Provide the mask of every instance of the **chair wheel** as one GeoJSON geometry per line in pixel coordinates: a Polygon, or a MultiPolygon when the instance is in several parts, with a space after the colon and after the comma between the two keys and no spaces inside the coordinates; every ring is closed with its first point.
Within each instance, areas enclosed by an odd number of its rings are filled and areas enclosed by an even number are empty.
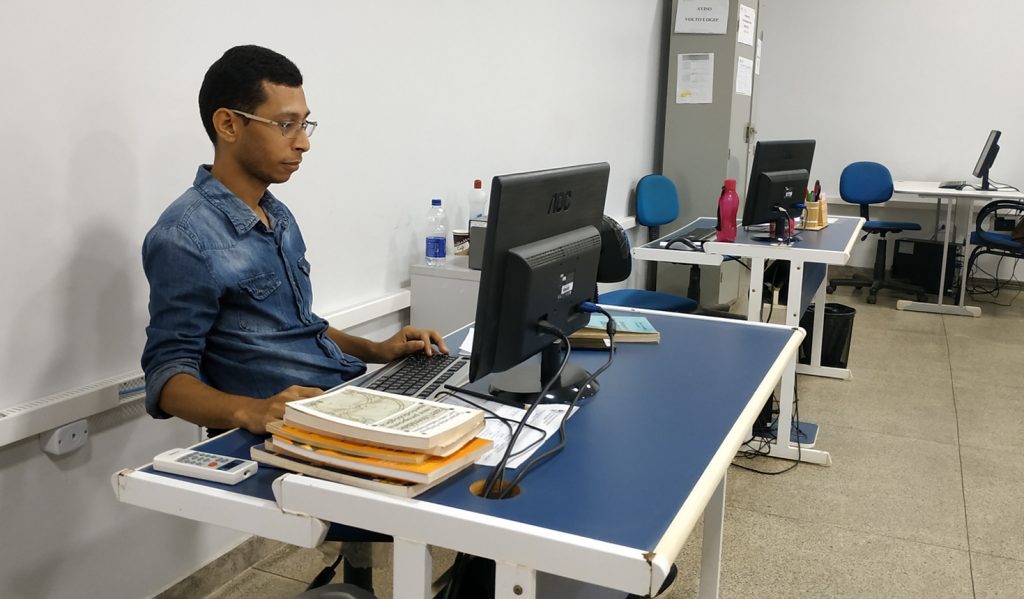
{"type": "Polygon", "coordinates": [[[826,291],[829,295],[830,294],[834,293],[836,290],[836,286],[832,284],[828,284],[826,287],[826,291]]]}
{"type": "Polygon", "coordinates": [[[866,299],[867,303],[870,304],[876,304],[877,300],[877,296],[873,295],[869,295],[866,299]]]}

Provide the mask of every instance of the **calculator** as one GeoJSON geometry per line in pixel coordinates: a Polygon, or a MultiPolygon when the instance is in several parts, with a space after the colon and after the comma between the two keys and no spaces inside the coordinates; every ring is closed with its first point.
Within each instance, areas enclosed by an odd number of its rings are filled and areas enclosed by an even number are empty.
{"type": "Polygon", "coordinates": [[[153,468],[158,471],[170,473],[224,484],[233,485],[249,477],[256,472],[258,465],[255,461],[188,449],[177,448],[163,452],[155,457],[153,461],[153,468]]]}

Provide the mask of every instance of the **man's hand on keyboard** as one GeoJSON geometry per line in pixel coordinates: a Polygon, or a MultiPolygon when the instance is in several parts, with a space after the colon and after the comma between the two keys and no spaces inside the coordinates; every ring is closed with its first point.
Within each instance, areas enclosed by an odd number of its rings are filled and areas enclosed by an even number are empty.
{"type": "Polygon", "coordinates": [[[433,355],[436,350],[445,354],[449,353],[442,337],[436,330],[428,329],[422,329],[410,326],[406,326],[390,338],[378,344],[377,350],[381,362],[389,362],[402,356],[421,351],[428,355],[433,355]]]}

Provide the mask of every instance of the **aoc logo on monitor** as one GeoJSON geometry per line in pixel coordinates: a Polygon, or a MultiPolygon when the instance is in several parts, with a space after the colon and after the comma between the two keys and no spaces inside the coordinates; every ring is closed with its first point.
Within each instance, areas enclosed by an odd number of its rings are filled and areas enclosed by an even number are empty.
{"type": "Polygon", "coordinates": [[[789,200],[787,199],[791,199],[794,195],[794,188],[790,186],[786,186],[784,189],[784,199],[789,200]]]}
{"type": "Polygon", "coordinates": [[[561,192],[557,192],[552,195],[547,211],[549,215],[565,211],[571,207],[572,190],[561,192]]]}

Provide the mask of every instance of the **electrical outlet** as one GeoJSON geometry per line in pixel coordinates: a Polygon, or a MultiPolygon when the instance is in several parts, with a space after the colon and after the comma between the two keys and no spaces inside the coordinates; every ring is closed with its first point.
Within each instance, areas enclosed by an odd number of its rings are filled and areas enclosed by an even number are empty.
{"type": "Polygon", "coordinates": [[[51,455],[63,455],[76,450],[83,446],[88,439],[88,427],[87,420],[83,419],[60,427],[39,435],[40,441],[43,451],[51,455]]]}

